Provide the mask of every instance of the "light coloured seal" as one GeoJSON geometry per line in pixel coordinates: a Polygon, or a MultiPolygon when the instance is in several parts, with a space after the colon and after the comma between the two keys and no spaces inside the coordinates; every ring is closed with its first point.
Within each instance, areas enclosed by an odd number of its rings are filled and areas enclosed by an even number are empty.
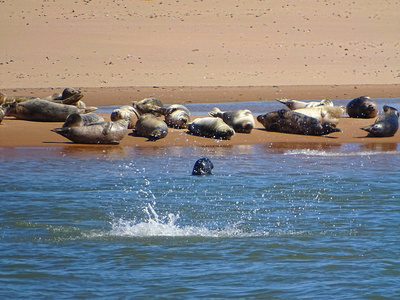
{"type": "Polygon", "coordinates": [[[141,115],[137,121],[133,133],[134,136],[146,137],[150,141],[154,141],[165,137],[168,133],[168,127],[165,122],[154,115],[149,113],[141,115]]]}
{"type": "Polygon", "coordinates": [[[377,116],[379,112],[379,111],[378,107],[375,101],[366,96],[362,96],[352,100],[348,103],[346,108],[347,110],[347,114],[352,118],[373,118],[377,116]]]}
{"type": "Polygon", "coordinates": [[[129,129],[134,129],[137,121],[139,117],[138,113],[133,106],[127,105],[125,105],[113,110],[110,117],[112,122],[113,121],[117,119],[120,119],[121,117],[130,119],[129,120],[128,130],[129,129]]]}
{"type": "Polygon", "coordinates": [[[8,108],[4,108],[1,104],[0,107],[0,124],[2,123],[3,119],[6,114],[6,112],[8,108]]]}
{"type": "Polygon", "coordinates": [[[234,111],[228,111],[222,112],[219,108],[215,107],[212,111],[208,113],[211,117],[215,117],[220,118],[228,125],[233,128],[236,133],[251,133],[252,129],[254,129],[255,125],[254,118],[250,110],[247,109],[234,111]]]}
{"type": "Polygon", "coordinates": [[[294,110],[304,108],[316,107],[321,106],[333,106],[333,102],[331,100],[325,99],[324,99],[320,101],[313,101],[309,102],[296,100],[286,99],[278,99],[277,101],[283,104],[289,108],[289,109],[294,110]]]}
{"type": "Polygon", "coordinates": [[[399,111],[392,107],[385,105],[384,104],[383,109],[384,114],[378,117],[375,122],[371,125],[360,128],[368,132],[369,132],[368,137],[390,137],[395,135],[398,130],[399,126],[399,111]]]}
{"type": "Polygon", "coordinates": [[[307,116],[296,112],[295,111],[282,109],[277,111],[271,112],[264,115],[259,115],[257,119],[265,128],[268,131],[296,134],[305,135],[309,135],[320,136],[329,134],[335,132],[341,132],[341,130],[330,125],[328,123],[322,122],[312,117],[307,116]]]}
{"type": "Polygon", "coordinates": [[[322,122],[325,122],[335,127],[336,127],[343,115],[346,110],[346,106],[332,106],[334,107],[322,105],[324,106],[319,106],[307,108],[303,108],[294,110],[293,111],[315,118],[322,122]]]}
{"type": "Polygon", "coordinates": [[[202,118],[197,118],[192,122],[188,124],[188,133],[195,135],[216,139],[230,140],[235,133],[235,131],[220,118],[210,117],[206,117],[202,118]]]}
{"type": "Polygon", "coordinates": [[[140,101],[134,101],[132,104],[133,106],[139,114],[140,115],[147,114],[145,113],[155,114],[156,116],[160,116],[161,114],[155,111],[164,106],[162,102],[158,99],[154,97],[149,97],[151,98],[146,98],[140,101]]]}
{"type": "Polygon", "coordinates": [[[75,106],[56,103],[42,99],[36,98],[37,99],[30,100],[20,103],[14,102],[10,104],[7,113],[8,116],[13,116],[18,119],[33,121],[52,122],[64,122],[68,116],[73,113],[77,113],[79,114],[92,112],[94,108],[79,108],[75,106]]]}
{"type": "Polygon", "coordinates": [[[126,134],[129,120],[125,119],[123,119],[113,122],[106,122],[84,126],[78,126],[57,128],[50,130],[65,137],[71,141],[75,143],[84,144],[119,144],[126,134]]]}
{"type": "Polygon", "coordinates": [[[74,113],[69,115],[68,116],[62,126],[63,127],[69,127],[86,126],[94,124],[104,123],[105,122],[104,118],[99,115],[95,113],[91,113],[83,114],[74,113]]]}
{"type": "Polygon", "coordinates": [[[171,128],[175,128],[182,129],[187,128],[187,126],[190,121],[190,111],[185,106],[177,104],[173,104],[166,108],[167,107],[161,107],[155,110],[157,112],[163,115],[164,115],[167,126],[171,128]]]}

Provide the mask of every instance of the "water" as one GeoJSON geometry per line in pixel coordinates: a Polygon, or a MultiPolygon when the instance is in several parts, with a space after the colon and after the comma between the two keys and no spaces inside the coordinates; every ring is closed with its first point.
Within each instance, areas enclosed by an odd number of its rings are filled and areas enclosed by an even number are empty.
{"type": "Polygon", "coordinates": [[[280,144],[225,147],[173,147],[165,148],[105,147],[0,148],[1,175],[0,180],[0,295],[1,299],[16,298],[157,298],[178,299],[201,298],[346,299],[398,299],[400,295],[400,205],[400,151],[397,144],[344,144],[339,146],[305,145],[299,149],[280,144]],[[213,176],[198,177],[190,175],[194,162],[201,157],[210,157],[215,167],[213,176]]]}

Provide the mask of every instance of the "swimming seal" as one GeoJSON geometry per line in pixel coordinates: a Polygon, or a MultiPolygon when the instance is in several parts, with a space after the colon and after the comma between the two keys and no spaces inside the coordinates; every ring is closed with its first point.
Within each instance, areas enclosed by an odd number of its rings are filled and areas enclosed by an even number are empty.
{"type": "Polygon", "coordinates": [[[383,107],[384,114],[377,118],[374,124],[360,128],[363,130],[369,132],[368,137],[390,137],[395,135],[398,130],[399,126],[399,111],[392,107],[385,105],[383,107]]]}
{"type": "Polygon", "coordinates": [[[69,115],[68,115],[62,127],[67,127],[86,126],[105,122],[104,118],[99,115],[95,113],[91,113],[83,114],[74,113],[69,115]]]}
{"type": "Polygon", "coordinates": [[[192,122],[188,124],[188,133],[199,136],[217,139],[221,139],[230,140],[235,133],[235,131],[220,118],[208,117],[198,118],[192,122]]]}
{"type": "Polygon", "coordinates": [[[154,141],[165,137],[168,133],[168,127],[165,122],[154,115],[149,113],[141,115],[137,121],[135,125],[135,129],[132,134],[136,136],[146,137],[150,141],[154,141]]]}
{"type": "Polygon", "coordinates": [[[321,105],[323,106],[318,106],[314,107],[304,108],[293,110],[294,111],[317,119],[322,122],[326,122],[332,126],[336,127],[342,117],[344,112],[346,111],[346,107],[344,106],[329,106],[321,105]]]}
{"type": "Polygon", "coordinates": [[[377,116],[379,112],[378,106],[377,106],[376,102],[368,97],[364,96],[362,96],[352,100],[348,103],[346,108],[347,110],[347,114],[352,118],[373,118],[377,116]]]}
{"type": "Polygon", "coordinates": [[[330,100],[324,99],[320,101],[313,101],[309,102],[296,100],[284,99],[278,99],[277,101],[283,104],[289,108],[290,110],[294,110],[304,108],[316,107],[321,106],[333,106],[333,102],[330,100]]]}
{"type": "Polygon", "coordinates": [[[265,128],[268,131],[296,134],[305,135],[309,135],[320,136],[329,134],[335,132],[341,132],[341,130],[330,125],[324,122],[322,122],[312,117],[307,116],[303,114],[298,113],[294,111],[282,109],[277,111],[271,112],[264,115],[259,115],[257,119],[265,128]]]}
{"type": "Polygon", "coordinates": [[[247,109],[234,111],[228,111],[222,112],[219,108],[215,107],[212,111],[208,113],[210,116],[215,117],[221,118],[224,122],[234,129],[235,133],[251,133],[251,132],[255,125],[254,118],[250,110],[247,109]]]}
{"type": "Polygon", "coordinates": [[[212,170],[214,167],[214,166],[211,160],[207,158],[201,158],[196,161],[192,171],[192,175],[212,175],[212,170]]]}
{"type": "Polygon", "coordinates": [[[78,108],[77,106],[61,104],[37,98],[36,99],[30,100],[20,103],[15,102],[11,103],[7,112],[7,116],[13,116],[18,119],[25,120],[33,121],[52,122],[64,122],[68,116],[73,113],[77,113],[79,114],[92,112],[94,108],[78,108]]]}
{"type": "Polygon", "coordinates": [[[113,122],[106,122],[88,125],[86,126],[81,126],[65,127],[52,129],[50,130],[65,137],[75,143],[84,144],[119,144],[125,135],[126,134],[129,120],[125,119],[123,119],[113,122]]]}

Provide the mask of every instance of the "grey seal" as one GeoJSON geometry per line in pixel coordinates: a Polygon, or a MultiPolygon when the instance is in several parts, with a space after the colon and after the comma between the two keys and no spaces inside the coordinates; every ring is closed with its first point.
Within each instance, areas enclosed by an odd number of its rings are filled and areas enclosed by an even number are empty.
{"type": "Polygon", "coordinates": [[[189,110],[185,106],[177,104],[173,104],[168,107],[164,107],[156,108],[155,111],[163,115],[164,115],[167,126],[173,128],[182,129],[187,128],[187,126],[190,121],[190,117],[191,115],[189,110]]]}
{"type": "Polygon", "coordinates": [[[122,116],[129,119],[129,122],[128,129],[134,129],[137,121],[139,117],[138,113],[134,107],[129,105],[125,105],[113,110],[110,117],[112,122],[113,121],[117,119],[120,119],[121,117],[122,116]]]}
{"type": "Polygon", "coordinates": [[[235,133],[251,133],[251,132],[255,125],[254,118],[250,110],[246,109],[234,111],[228,111],[222,112],[219,108],[215,107],[212,111],[208,113],[210,116],[215,117],[221,118],[224,122],[234,129],[235,133]]]}
{"type": "Polygon", "coordinates": [[[209,158],[201,158],[196,161],[192,171],[192,175],[212,175],[212,171],[214,167],[213,163],[212,162],[209,158]]]}
{"type": "Polygon", "coordinates": [[[395,135],[398,130],[399,126],[399,111],[395,108],[385,105],[384,104],[383,109],[384,114],[378,117],[375,122],[371,125],[363,127],[361,129],[368,132],[368,137],[390,137],[395,135]]]}
{"type": "Polygon", "coordinates": [[[321,105],[323,106],[318,106],[314,107],[304,108],[293,110],[294,111],[317,119],[322,122],[325,122],[335,127],[336,127],[343,115],[346,110],[346,106],[329,106],[321,105]]]}
{"type": "Polygon", "coordinates": [[[154,97],[149,97],[151,98],[146,98],[140,101],[134,101],[132,104],[136,111],[141,115],[148,113],[155,114],[156,116],[160,116],[160,113],[156,112],[156,110],[162,107],[164,107],[163,103],[158,99],[154,97]]]}
{"type": "Polygon", "coordinates": [[[305,135],[309,135],[320,136],[329,134],[335,132],[341,132],[341,130],[330,125],[328,123],[322,122],[312,117],[307,116],[303,114],[298,113],[294,111],[282,109],[277,111],[271,112],[264,115],[259,115],[257,119],[265,128],[268,131],[287,133],[305,135]]]}
{"type": "Polygon", "coordinates": [[[205,117],[203,118],[197,118],[192,122],[188,124],[188,132],[193,135],[196,135],[210,138],[230,140],[235,133],[235,131],[220,118],[210,117],[205,117]]]}
{"type": "Polygon", "coordinates": [[[333,106],[333,102],[331,100],[325,99],[324,99],[320,101],[313,101],[309,102],[296,100],[286,99],[278,99],[277,101],[283,104],[289,108],[290,110],[294,110],[304,108],[316,107],[321,106],[333,106]]]}
{"type": "Polygon", "coordinates": [[[366,96],[362,96],[352,100],[346,105],[347,113],[351,118],[373,118],[377,116],[379,112],[379,110],[377,105],[375,101],[366,96]]]}
{"type": "Polygon", "coordinates": [[[94,124],[103,123],[105,122],[104,118],[99,115],[95,113],[91,113],[83,114],[74,113],[69,115],[68,115],[62,127],[71,127],[82,126],[86,126],[94,124]]]}
{"type": "Polygon", "coordinates": [[[135,128],[132,135],[144,137],[148,138],[148,140],[153,141],[163,138],[168,134],[168,127],[165,122],[154,115],[149,113],[141,115],[135,124],[135,128]]]}

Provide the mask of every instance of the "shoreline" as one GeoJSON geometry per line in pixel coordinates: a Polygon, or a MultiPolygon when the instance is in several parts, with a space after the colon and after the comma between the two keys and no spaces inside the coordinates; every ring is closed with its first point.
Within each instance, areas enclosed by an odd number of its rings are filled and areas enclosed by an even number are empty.
{"type": "MultiPolygon", "coordinates": [[[[396,133],[395,137],[381,138],[366,137],[366,132],[361,130],[360,127],[372,124],[376,119],[355,119],[343,117],[337,126],[343,131],[325,136],[309,136],[269,132],[257,121],[254,129],[251,134],[235,134],[231,140],[218,140],[190,135],[185,130],[171,129],[166,137],[151,143],[145,138],[129,136],[130,129],[119,145],[88,145],[76,144],[49,130],[62,126],[61,122],[37,122],[18,120],[11,117],[5,117],[0,125],[0,147],[80,147],[104,149],[110,147],[173,147],[188,146],[211,147],[228,147],[238,145],[250,145],[259,144],[281,145],[278,147],[303,147],[307,144],[311,147],[330,145],[340,145],[344,143],[356,143],[372,145],[371,148],[377,148],[397,149],[397,145],[400,141],[400,133],[396,133]]],[[[347,95],[349,100],[365,94],[373,98],[389,98],[400,95],[400,85],[328,86],[297,86],[271,87],[147,87],[79,88],[84,94],[83,100],[87,105],[102,106],[110,106],[130,104],[135,101],[152,96],[159,98],[164,104],[230,102],[262,101],[275,100],[279,98],[306,99],[337,99],[347,95]],[[276,90],[281,88],[282,94],[277,95],[276,90]],[[264,100],[260,100],[261,95],[266,95],[264,100]],[[319,97],[323,92],[325,97],[319,97]],[[336,97],[329,97],[335,93],[336,97]]],[[[24,89],[2,90],[5,94],[20,94],[33,95],[41,97],[56,93],[61,93],[63,89],[51,89],[37,88],[35,89],[24,89]]],[[[99,113],[107,120],[109,120],[109,114],[99,113]]],[[[201,116],[192,116],[192,121],[196,118],[201,116]]]]}

